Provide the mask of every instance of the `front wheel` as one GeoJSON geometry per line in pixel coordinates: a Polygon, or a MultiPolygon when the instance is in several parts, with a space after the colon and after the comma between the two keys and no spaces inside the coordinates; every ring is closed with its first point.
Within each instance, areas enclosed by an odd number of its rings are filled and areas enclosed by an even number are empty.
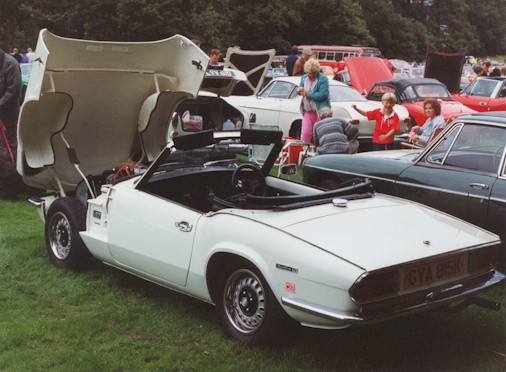
{"type": "Polygon", "coordinates": [[[274,332],[284,314],[282,309],[262,275],[251,265],[245,263],[235,266],[224,275],[218,282],[217,292],[218,296],[216,300],[218,313],[221,325],[226,335],[239,341],[249,344],[258,344],[273,340],[274,332]]]}
{"type": "Polygon", "coordinates": [[[91,263],[91,255],[80,237],[79,232],[85,230],[86,226],[86,208],[77,198],[69,197],[57,198],[51,205],[46,216],[45,234],[46,248],[50,262],[60,268],[69,268],[75,270],[85,269],[91,263]]]}

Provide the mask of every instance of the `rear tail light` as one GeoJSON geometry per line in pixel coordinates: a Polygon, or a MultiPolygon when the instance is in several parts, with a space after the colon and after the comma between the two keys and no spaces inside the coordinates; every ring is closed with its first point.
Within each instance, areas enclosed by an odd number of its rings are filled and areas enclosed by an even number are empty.
{"type": "Polygon", "coordinates": [[[352,120],[350,122],[355,125],[361,124],[360,123],[360,121],[356,119],[352,120]]]}
{"type": "Polygon", "coordinates": [[[493,269],[498,265],[500,257],[500,246],[495,246],[477,250],[477,251],[469,253],[468,264],[468,269],[469,273],[471,273],[493,269]]]}
{"type": "Polygon", "coordinates": [[[399,270],[374,274],[367,274],[359,279],[353,286],[350,291],[351,296],[357,303],[368,302],[387,297],[393,296],[399,292],[401,280],[399,270]]]}

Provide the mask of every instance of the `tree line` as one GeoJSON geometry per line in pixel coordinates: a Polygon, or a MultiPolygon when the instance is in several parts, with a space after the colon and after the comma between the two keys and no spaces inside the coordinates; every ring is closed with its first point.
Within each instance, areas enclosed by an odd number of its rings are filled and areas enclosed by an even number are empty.
{"type": "Polygon", "coordinates": [[[92,40],[143,41],[164,39],[177,33],[201,41],[202,48],[207,52],[214,47],[224,51],[230,46],[239,45],[244,49],[255,50],[275,48],[278,54],[288,54],[292,44],[357,45],[377,46],[386,57],[413,60],[424,59],[428,45],[442,52],[453,52],[466,47],[469,53],[476,56],[506,55],[506,0],[355,0],[136,0],[0,0],[0,45],[4,50],[34,48],[39,30],[45,28],[59,36],[92,40]]]}

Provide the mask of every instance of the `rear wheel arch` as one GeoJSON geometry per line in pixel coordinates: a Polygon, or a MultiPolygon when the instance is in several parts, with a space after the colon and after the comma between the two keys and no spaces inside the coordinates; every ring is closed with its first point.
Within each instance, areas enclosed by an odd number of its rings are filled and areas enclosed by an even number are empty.
{"type": "Polygon", "coordinates": [[[208,265],[207,283],[216,308],[221,327],[228,337],[247,344],[261,344],[275,341],[280,334],[278,330],[286,325],[289,318],[282,308],[264,276],[255,264],[243,257],[227,253],[218,253],[212,257],[208,265]]]}

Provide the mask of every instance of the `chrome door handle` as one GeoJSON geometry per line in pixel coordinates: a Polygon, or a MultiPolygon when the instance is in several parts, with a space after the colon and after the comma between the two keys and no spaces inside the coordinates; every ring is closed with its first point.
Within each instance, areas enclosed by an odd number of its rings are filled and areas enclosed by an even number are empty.
{"type": "Polygon", "coordinates": [[[175,225],[178,229],[184,232],[190,232],[192,229],[192,225],[189,223],[185,221],[179,221],[181,222],[176,222],[175,225]]]}
{"type": "Polygon", "coordinates": [[[479,189],[488,190],[489,188],[489,186],[485,184],[479,183],[472,183],[468,185],[474,189],[479,189]]]}

